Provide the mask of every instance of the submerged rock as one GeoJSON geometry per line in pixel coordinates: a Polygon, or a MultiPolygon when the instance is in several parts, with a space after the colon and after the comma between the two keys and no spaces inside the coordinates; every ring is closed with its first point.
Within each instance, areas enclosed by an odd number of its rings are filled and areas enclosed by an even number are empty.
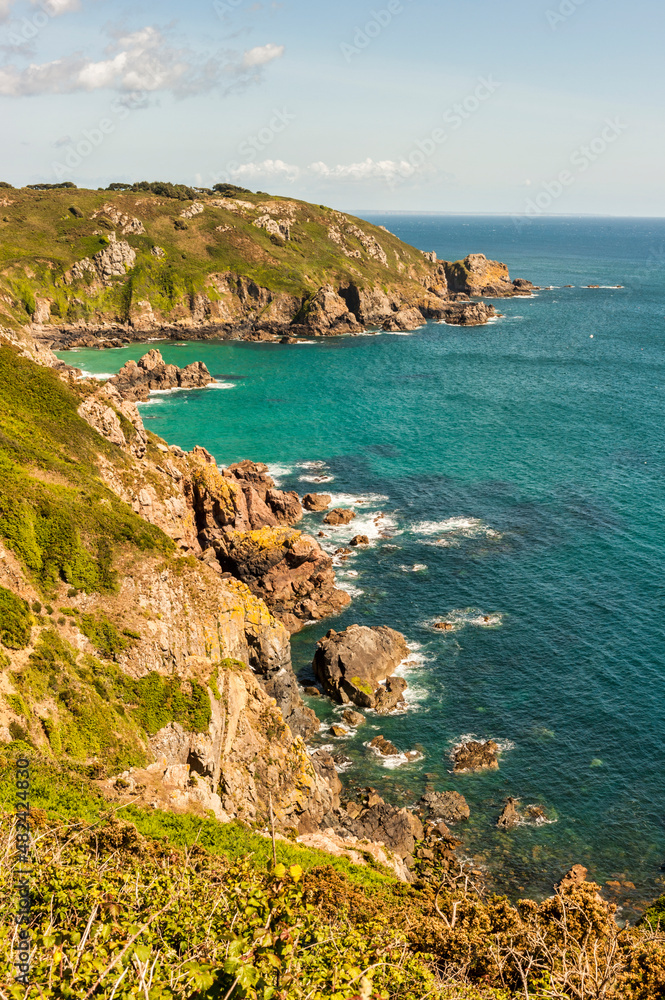
{"type": "Polygon", "coordinates": [[[365,723],[366,721],[365,717],[360,713],[347,708],[342,715],[343,720],[350,726],[356,727],[365,723]]]}
{"type": "Polygon", "coordinates": [[[427,809],[432,817],[443,820],[446,824],[452,824],[470,818],[470,809],[463,795],[456,791],[428,792],[420,800],[421,805],[427,809]]]}
{"type": "Polygon", "coordinates": [[[492,739],[484,742],[474,741],[469,741],[455,748],[452,753],[453,769],[455,773],[468,772],[473,772],[488,769],[498,769],[499,765],[498,761],[499,749],[497,744],[492,739]]]}
{"type": "Polygon", "coordinates": [[[410,654],[404,635],[386,626],[372,627],[361,626],[356,624],[339,633],[331,629],[318,644],[313,663],[314,673],[322,684],[326,693],[339,703],[345,704],[351,701],[362,707],[379,709],[383,714],[391,710],[401,699],[406,683],[402,678],[391,678],[396,669],[410,654]],[[390,685],[380,683],[385,677],[393,680],[390,685]]]}
{"type": "Polygon", "coordinates": [[[520,825],[523,820],[522,816],[517,807],[519,800],[509,797],[506,801],[505,805],[497,821],[497,827],[505,829],[509,829],[514,827],[520,825]]]}

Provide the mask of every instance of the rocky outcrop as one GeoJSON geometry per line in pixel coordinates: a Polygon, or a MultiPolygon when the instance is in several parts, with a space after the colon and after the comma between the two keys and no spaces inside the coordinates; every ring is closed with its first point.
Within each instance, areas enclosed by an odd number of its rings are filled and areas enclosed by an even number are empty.
{"type": "Polygon", "coordinates": [[[321,512],[325,510],[329,507],[332,500],[331,495],[325,494],[320,494],[310,493],[303,496],[302,501],[302,505],[304,509],[310,512],[321,512]]]}
{"type": "Polygon", "coordinates": [[[455,747],[452,753],[453,769],[455,773],[474,772],[489,769],[499,769],[498,759],[499,753],[499,747],[494,741],[490,740],[484,742],[471,740],[455,747]]]}
{"type": "Polygon", "coordinates": [[[561,880],[554,885],[555,891],[560,894],[577,888],[587,881],[588,869],[580,864],[575,864],[561,880]]]}
{"type": "Polygon", "coordinates": [[[387,714],[401,702],[406,683],[402,678],[393,678],[394,671],[410,654],[404,635],[386,626],[372,627],[353,625],[342,632],[331,630],[318,642],[313,664],[314,672],[329,696],[339,703],[345,704],[352,702],[361,707],[373,708],[381,714],[387,714]]]}
{"type": "Polygon", "coordinates": [[[469,254],[463,261],[444,264],[448,285],[451,291],[465,293],[472,296],[507,297],[532,293],[533,284],[522,279],[511,281],[508,269],[505,264],[487,259],[485,254],[469,254]]]}
{"type": "Polygon", "coordinates": [[[420,328],[424,323],[423,313],[418,309],[412,306],[412,308],[402,309],[393,313],[382,322],[382,329],[387,332],[404,331],[410,331],[420,328]]]}
{"type": "Polygon", "coordinates": [[[345,301],[332,286],[328,284],[320,288],[307,304],[304,309],[304,314],[301,320],[294,323],[294,331],[307,336],[335,336],[352,333],[360,333],[363,328],[354,313],[350,311],[345,301]]]}
{"type": "Polygon", "coordinates": [[[442,306],[432,317],[451,325],[470,327],[484,325],[497,316],[494,306],[481,302],[455,302],[442,306]]]}
{"type": "Polygon", "coordinates": [[[420,800],[421,806],[428,810],[430,817],[442,820],[447,824],[453,824],[468,819],[470,815],[470,809],[463,795],[455,791],[448,791],[444,792],[428,792],[420,800]]]}
{"type": "Polygon", "coordinates": [[[156,349],[152,349],[137,362],[130,360],[124,365],[120,372],[108,381],[114,386],[123,399],[134,401],[147,401],[151,391],[179,388],[201,388],[215,382],[203,362],[195,362],[182,369],[174,365],[165,363],[160,352],[156,349]]]}
{"type": "Polygon", "coordinates": [[[347,525],[356,517],[356,513],[353,509],[335,508],[327,513],[324,518],[324,523],[333,526],[347,525]]]}
{"type": "Polygon", "coordinates": [[[349,803],[346,808],[333,809],[323,820],[323,827],[331,829],[340,836],[367,840],[383,844],[409,863],[412,859],[416,841],[422,839],[424,831],[420,819],[410,810],[394,806],[386,802],[374,790],[370,790],[363,803],[349,803]]]}
{"type": "Polygon", "coordinates": [[[92,213],[91,218],[98,219],[106,225],[115,225],[120,229],[123,235],[141,235],[145,234],[145,228],[141,220],[134,216],[124,213],[112,203],[108,202],[99,209],[92,213]]]}
{"type": "Polygon", "coordinates": [[[300,737],[295,737],[285,723],[279,710],[251,671],[238,661],[231,661],[229,666],[222,665],[214,681],[215,691],[208,689],[213,714],[206,733],[187,732],[179,723],[171,723],[150,738],[149,746],[154,762],[145,769],[132,769],[117,786],[137,805],[155,805],[178,811],[196,811],[210,809],[221,822],[237,818],[249,823],[267,822],[271,798],[278,829],[307,833],[318,828],[323,818],[338,802],[337,782],[319,774],[300,737]]]}
{"type": "Polygon", "coordinates": [[[264,599],[275,615],[293,632],[299,630],[305,622],[337,613],[351,601],[347,593],[336,589],[332,559],[312,537],[290,528],[281,527],[275,528],[268,527],[248,532],[233,532],[225,535],[215,543],[215,550],[222,569],[244,581],[256,595],[264,599]]]}
{"type": "Polygon", "coordinates": [[[518,800],[510,796],[506,801],[502,811],[497,821],[497,826],[502,829],[510,829],[521,824],[522,820],[521,814],[517,807],[518,805],[518,800]]]}

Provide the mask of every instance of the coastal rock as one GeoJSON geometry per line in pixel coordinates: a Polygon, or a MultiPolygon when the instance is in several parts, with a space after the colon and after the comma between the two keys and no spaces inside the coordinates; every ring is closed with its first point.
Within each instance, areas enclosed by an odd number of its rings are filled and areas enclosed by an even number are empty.
{"type": "Polygon", "coordinates": [[[120,372],[109,380],[123,398],[132,401],[148,401],[150,391],[178,388],[197,388],[206,386],[214,381],[207,368],[202,362],[195,362],[183,369],[165,363],[160,352],[153,348],[137,362],[130,360],[123,367],[120,372]]]}
{"type": "Polygon", "coordinates": [[[409,870],[401,857],[386,849],[385,844],[376,844],[369,842],[366,838],[360,839],[349,836],[343,837],[329,829],[298,837],[298,843],[313,849],[326,852],[337,857],[346,857],[355,865],[364,866],[368,864],[367,855],[371,857],[376,864],[392,870],[397,879],[408,884],[410,880],[409,870]]]}
{"type": "Polygon", "coordinates": [[[403,677],[388,677],[383,685],[379,686],[375,693],[375,711],[380,715],[387,715],[399,708],[404,708],[406,704],[404,697],[404,693],[409,685],[403,677]]]}
{"type": "Polygon", "coordinates": [[[347,708],[342,715],[343,720],[349,725],[355,728],[365,723],[366,721],[365,717],[360,713],[347,708]]]}
{"type": "Polygon", "coordinates": [[[294,491],[285,492],[274,488],[266,491],[266,502],[280,525],[281,524],[293,525],[299,522],[303,516],[303,509],[298,494],[294,491]]]}
{"type": "Polygon", "coordinates": [[[370,543],[369,537],[365,535],[356,535],[349,543],[351,546],[356,547],[363,545],[369,545],[370,543]]]}
{"type": "Polygon", "coordinates": [[[354,314],[350,312],[344,299],[329,284],[321,287],[308,304],[303,324],[304,332],[314,336],[334,336],[350,333],[357,333],[362,331],[362,327],[354,314]]]}
{"type": "Polygon", "coordinates": [[[491,319],[498,316],[493,305],[480,302],[454,302],[440,306],[433,318],[441,320],[451,325],[468,326],[475,326],[484,325],[491,319]]]}
{"type": "Polygon", "coordinates": [[[370,741],[370,746],[384,756],[398,756],[400,752],[397,747],[380,734],[370,741]]]}
{"type": "Polygon", "coordinates": [[[332,496],[325,494],[320,494],[310,493],[303,496],[302,501],[302,505],[307,511],[314,512],[322,512],[328,508],[332,500],[332,496]]]}
{"type": "Polygon", "coordinates": [[[531,291],[517,279],[521,283],[516,286],[511,280],[508,269],[505,264],[490,260],[482,253],[470,254],[462,261],[444,264],[449,288],[454,292],[462,292],[472,296],[508,297],[518,294],[527,294],[531,291]]]}
{"type": "Polygon", "coordinates": [[[345,704],[351,701],[362,707],[380,709],[384,714],[400,702],[406,684],[402,678],[395,678],[389,687],[380,683],[385,678],[391,679],[396,669],[410,654],[404,635],[386,626],[372,627],[353,625],[342,632],[329,631],[325,637],[318,642],[313,664],[314,672],[329,696],[339,703],[345,704]]]}
{"type": "Polygon", "coordinates": [[[324,523],[333,526],[345,525],[351,522],[356,517],[356,513],[354,510],[343,508],[335,508],[327,513],[324,519],[324,523]]]}
{"type": "Polygon", "coordinates": [[[522,816],[517,807],[518,800],[510,796],[506,801],[505,805],[497,821],[497,827],[504,829],[510,829],[521,824],[522,820],[522,816]]]}
{"type": "Polygon", "coordinates": [[[554,888],[557,893],[562,893],[578,887],[585,882],[588,874],[588,869],[580,864],[575,864],[559,882],[554,885],[554,888]]]}
{"type": "Polygon", "coordinates": [[[221,567],[246,583],[255,594],[265,600],[275,615],[293,632],[298,631],[307,621],[324,617],[338,612],[351,601],[348,594],[335,588],[335,577],[331,558],[312,537],[288,527],[266,528],[246,532],[231,531],[223,533],[213,542],[221,567]]]}
{"type": "Polygon", "coordinates": [[[457,773],[475,772],[487,769],[498,769],[499,765],[498,761],[499,747],[493,740],[483,741],[469,741],[455,748],[452,753],[453,771],[457,773]]]}
{"type": "Polygon", "coordinates": [[[428,792],[420,800],[422,806],[428,809],[431,816],[448,824],[453,824],[468,819],[470,815],[470,809],[463,795],[455,791],[447,791],[445,792],[428,792]]]}
{"type": "Polygon", "coordinates": [[[412,331],[422,326],[424,322],[423,316],[419,309],[414,307],[399,310],[384,320],[382,324],[382,329],[387,332],[406,331],[412,331]]]}
{"type": "Polygon", "coordinates": [[[356,809],[351,809],[355,816],[350,815],[349,808],[332,810],[323,820],[323,827],[331,829],[341,836],[350,836],[383,844],[402,858],[410,858],[413,854],[416,840],[422,839],[424,831],[421,820],[406,808],[399,808],[386,803],[378,795],[369,800],[373,803],[360,809],[359,815],[356,809]]]}

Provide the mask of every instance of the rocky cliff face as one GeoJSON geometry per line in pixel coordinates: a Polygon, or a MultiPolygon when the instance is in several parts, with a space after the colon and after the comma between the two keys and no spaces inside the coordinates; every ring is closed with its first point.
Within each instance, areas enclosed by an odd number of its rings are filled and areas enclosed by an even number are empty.
{"type": "Polygon", "coordinates": [[[106,345],[162,337],[271,340],[352,334],[368,329],[412,330],[428,318],[471,326],[485,322],[494,314],[490,306],[484,314],[468,301],[468,296],[525,294],[530,283],[510,281],[506,267],[474,253],[461,262],[447,263],[407,245],[385,229],[320,206],[250,194],[241,199],[219,198],[204,193],[190,204],[146,194],[76,191],[77,206],[70,205],[72,193],[13,191],[0,224],[0,326],[17,332],[28,323],[31,335],[44,345],[59,348],[106,345]],[[64,216],[68,236],[61,236],[64,216]]]}

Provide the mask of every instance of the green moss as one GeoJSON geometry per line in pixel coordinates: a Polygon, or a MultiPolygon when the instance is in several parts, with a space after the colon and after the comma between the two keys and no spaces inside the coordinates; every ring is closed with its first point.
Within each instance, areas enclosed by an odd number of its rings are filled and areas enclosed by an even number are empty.
{"type": "Polygon", "coordinates": [[[32,617],[28,603],[4,587],[0,587],[0,640],[5,647],[16,650],[24,648],[29,644],[31,636],[32,617]]]}

